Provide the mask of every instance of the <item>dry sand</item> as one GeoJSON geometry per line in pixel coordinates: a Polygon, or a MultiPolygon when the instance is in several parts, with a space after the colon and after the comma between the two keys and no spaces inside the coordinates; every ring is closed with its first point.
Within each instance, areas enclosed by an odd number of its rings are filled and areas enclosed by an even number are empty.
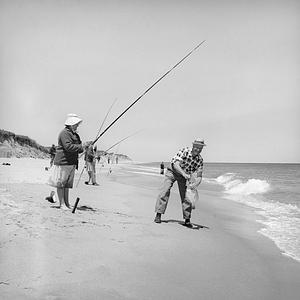
{"type": "Polygon", "coordinates": [[[70,201],[73,205],[76,198],[80,197],[78,210],[73,214],[69,211],[53,208],[54,204],[45,201],[52,188],[44,183],[50,174],[43,168],[49,164],[47,160],[23,159],[0,159],[0,203],[1,225],[0,262],[0,299],[223,299],[299,299],[300,289],[300,263],[282,255],[277,247],[268,239],[257,233],[258,225],[255,221],[256,216],[246,207],[237,203],[225,201],[216,193],[208,192],[200,188],[200,202],[192,217],[195,229],[189,229],[181,225],[182,217],[177,187],[173,189],[169,205],[162,224],[153,223],[155,201],[162,178],[127,172],[125,163],[113,167],[113,172],[108,175],[108,167],[100,168],[97,175],[100,186],[88,186],[83,183],[86,178],[85,172],[78,187],[70,191],[70,201]],[[10,166],[1,164],[9,161],[10,166]]]}

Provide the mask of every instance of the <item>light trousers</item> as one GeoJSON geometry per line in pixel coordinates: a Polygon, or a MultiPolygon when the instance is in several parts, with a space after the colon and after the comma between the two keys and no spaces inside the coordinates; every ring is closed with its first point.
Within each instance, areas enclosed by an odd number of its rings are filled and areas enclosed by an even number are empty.
{"type": "Polygon", "coordinates": [[[170,191],[175,181],[177,181],[181,200],[182,206],[183,218],[186,219],[190,219],[191,217],[192,206],[190,202],[186,199],[186,179],[175,171],[168,168],[166,172],[165,177],[161,191],[158,196],[157,199],[155,208],[155,212],[158,213],[164,214],[169,200],[170,195],[170,191]]]}

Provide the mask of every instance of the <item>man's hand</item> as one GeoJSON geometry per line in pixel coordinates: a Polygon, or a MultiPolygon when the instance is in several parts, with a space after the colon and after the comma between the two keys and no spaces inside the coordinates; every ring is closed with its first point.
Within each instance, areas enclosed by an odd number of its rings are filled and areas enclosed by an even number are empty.
{"type": "Polygon", "coordinates": [[[190,180],[191,177],[192,176],[186,173],[184,173],[184,177],[186,180],[190,180]]]}
{"type": "Polygon", "coordinates": [[[202,180],[202,177],[196,177],[194,182],[189,184],[189,188],[192,189],[196,189],[200,184],[202,180]]]}
{"type": "Polygon", "coordinates": [[[184,171],[180,166],[179,162],[177,160],[173,165],[177,172],[181,174],[186,180],[189,180],[191,177],[192,176],[188,174],[184,172],[184,171]]]}

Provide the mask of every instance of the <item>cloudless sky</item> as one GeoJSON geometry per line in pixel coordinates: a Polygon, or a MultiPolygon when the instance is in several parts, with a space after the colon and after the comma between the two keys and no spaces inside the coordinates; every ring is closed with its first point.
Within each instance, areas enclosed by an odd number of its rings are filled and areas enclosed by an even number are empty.
{"type": "Polygon", "coordinates": [[[294,0],[209,1],[195,0],[115,0],[43,0],[0,0],[0,128],[30,137],[45,147],[55,143],[68,113],[77,113],[84,120],[78,131],[83,141],[93,140],[111,104],[117,100],[103,128],[108,125],[154,82],[200,42],[206,40],[203,45],[159,83],[123,116],[97,143],[98,149],[104,150],[128,135],[139,132],[116,147],[115,151],[126,154],[136,161],[168,161],[181,147],[190,146],[194,138],[203,138],[207,144],[202,153],[205,162],[300,162],[300,97],[300,1],[294,0]]]}

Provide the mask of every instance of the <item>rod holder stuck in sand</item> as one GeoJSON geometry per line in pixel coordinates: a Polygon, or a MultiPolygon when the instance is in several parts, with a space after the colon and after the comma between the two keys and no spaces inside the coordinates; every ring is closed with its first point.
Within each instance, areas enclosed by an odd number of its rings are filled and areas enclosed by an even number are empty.
{"type": "Polygon", "coordinates": [[[75,204],[73,208],[72,213],[75,213],[75,211],[78,205],[80,199],[81,198],[77,197],[75,204]]]}

